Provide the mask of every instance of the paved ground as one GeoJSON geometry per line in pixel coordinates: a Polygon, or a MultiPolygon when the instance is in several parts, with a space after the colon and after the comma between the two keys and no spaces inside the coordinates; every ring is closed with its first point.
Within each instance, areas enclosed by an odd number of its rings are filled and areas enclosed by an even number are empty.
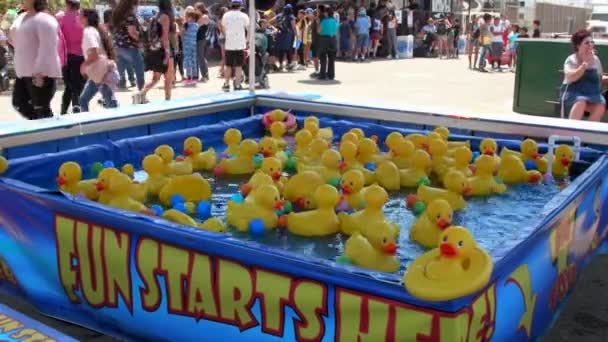
{"type": "MultiPolygon", "coordinates": [[[[437,61],[431,58],[394,61],[376,61],[369,63],[337,63],[337,81],[328,83],[311,80],[308,75],[312,70],[270,75],[271,88],[289,91],[303,91],[351,100],[367,100],[371,103],[391,103],[420,106],[430,108],[448,108],[457,113],[474,113],[491,115],[491,113],[511,113],[514,73],[483,74],[469,71],[464,60],[437,61]]],[[[608,283],[608,256],[599,256],[584,271],[567,306],[554,326],[545,337],[544,341],[575,341],[579,342],[608,341],[608,298],[605,294],[608,283]]],[[[0,298],[0,302],[7,304],[65,333],[84,341],[111,341],[111,339],[85,329],[39,315],[29,306],[9,298],[0,298]]],[[[185,88],[178,84],[174,97],[190,97],[219,91],[222,81],[214,77],[208,83],[200,84],[195,88],[185,88]]],[[[10,107],[10,94],[0,94],[0,121],[20,120],[19,116],[10,107]]],[[[117,97],[122,105],[130,103],[131,92],[120,92],[117,97]]],[[[162,90],[154,89],[149,96],[154,101],[162,101],[162,90]]],[[[53,100],[53,108],[58,111],[60,102],[60,93],[53,100]]],[[[214,76],[218,73],[215,67],[210,73],[214,76]]],[[[100,110],[94,103],[91,108],[100,110]]]]}

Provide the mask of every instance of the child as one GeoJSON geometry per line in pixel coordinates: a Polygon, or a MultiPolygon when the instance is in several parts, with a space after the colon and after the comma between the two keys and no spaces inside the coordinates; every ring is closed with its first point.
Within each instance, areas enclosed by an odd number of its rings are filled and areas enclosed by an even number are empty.
{"type": "Polygon", "coordinates": [[[511,71],[514,72],[515,70],[516,63],[517,59],[516,46],[517,39],[519,38],[519,27],[517,24],[513,24],[515,25],[512,25],[512,31],[509,33],[508,38],[508,52],[511,58],[511,71]]]}
{"type": "Polygon", "coordinates": [[[346,59],[350,57],[351,44],[350,37],[350,32],[351,30],[349,21],[346,17],[342,17],[339,27],[340,45],[341,58],[346,59]]]}
{"type": "Polygon", "coordinates": [[[527,27],[523,27],[520,29],[520,33],[519,38],[530,38],[529,34],[528,33],[528,29],[527,27]]]}
{"type": "Polygon", "coordinates": [[[365,8],[359,9],[357,18],[355,24],[357,36],[356,37],[356,47],[354,53],[354,60],[357,61],[359,54],[362,62],[364,62],[367,54],[367,48],[369,44],[370,17],[368,17],[365,8]]]}
{"type": "Polygon", "coordinates": [[[183,34],[183,61],[185,72],[187,77],[184,83],[187,86],[194,86],[198,78],[197,34],[199,28],[198,21],[200,17],[199,13],[195,11],[190,11],[186,13],[186,18],[187,22],[185,26],[185,31],[183,34]]]}
{"type": "Polygon", "coordinates": [[[383,35],[383,26],[381,20],[377,18],[373,18],[372,20],[371,37],[370,35],[371,41],[371,46],[370,57],[372,58],[376,58],[380,39],[383,35]]]}

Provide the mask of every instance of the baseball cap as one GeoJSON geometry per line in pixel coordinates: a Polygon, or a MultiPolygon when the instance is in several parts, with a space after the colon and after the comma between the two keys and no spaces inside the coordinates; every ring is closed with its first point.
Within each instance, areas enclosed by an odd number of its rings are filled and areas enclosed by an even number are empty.
{"type": "Polygon", "coordinates": [[[231,5],[242,5],[243,1],[241,0],[231,0],[231,5]]]}
{"type": "Polygon", "coordinates": [[[305,11],[306,14],[311,14],[313,13],[313,9],[311,8],[306,8],[305,11]]]}

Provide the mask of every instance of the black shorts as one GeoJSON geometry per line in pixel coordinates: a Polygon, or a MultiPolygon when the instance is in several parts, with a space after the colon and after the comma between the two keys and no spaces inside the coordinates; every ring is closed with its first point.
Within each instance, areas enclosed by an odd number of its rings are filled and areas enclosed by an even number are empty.
{"type": "Polygon", "coordinates": [[[164,74],[168,69],[168,65],[164,64],[165,54],[165,50],[161,49],[156,50],[146,50],[144,59],[145,67],[145,71],[151,71],[164,74]]]}
{"type": "Polygon", "coordinates": [[[226,50],[225,53],[225,62],[226,66],[231,67],[242,67],[244,63],[244,50],[226,50]]]}

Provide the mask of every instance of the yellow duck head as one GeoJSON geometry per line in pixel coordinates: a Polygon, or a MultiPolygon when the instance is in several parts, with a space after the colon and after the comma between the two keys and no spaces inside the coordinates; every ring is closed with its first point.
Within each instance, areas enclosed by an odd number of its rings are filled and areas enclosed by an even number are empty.
{"type": "Polygon", "coordinates": [[[417,150],[423,150],[428,151],[429,147],[429,145],[428,136],[422,134],[414,133],[406,136],[405,139],[406,139],[412,142],[417,150]]]}
{"type": "Polygon", "coordinates": [[[203,145],[200,139],[196,137],[189,137],[184,141],[183,146],[183,154],[186,156],[192,156],[197,155],[202,152],[203,146],[203,145]]]}
{"type": "Polygon", "coordinates": [[[431,158],[429,154],[425,151],[423,150],[416,150],[413,155],[411,161],[412,166],[416,169],[425,171],[425,173],[429,173],[431,169],[431,158]]]}
{"type": "Polygon", "coordinates": [[[482,140],[479,146],[479,150],[480,154],[491,156],[495,155],[498,149],[498,148],[497,144],[495,140],[490,138],[487,138],[482,140]]]}
{"type": "Polygon", "coordinates": [[[340,144],[339,151],[342,157],[345,162],[349,162],[355,160],[357,153],[358,148],[357,147],[353,142],[347,141],[340,144]]]}
{"type": "Polygon", "coordinates": [[[397,147],[396,146],[399,141],[403,140],[403,135],[399,132],[394,131],[390,133],[389,133],[385,139],[385,144],[387,147],[389,151],[393,150],[397,147]]]}
{"type": "Polygon", "coordinates": [[[271,111],[269,115],[272,122],[273,121],[285,121],[288,114],[288,113],[284,111],[279,109],[274,109],[276,110],[271,111]]]}
{"type": "Polygon", "coordinates": [[[150,176],[158,176],[163,174],[163,161],[158,155],[154,154],[145,157],[142,162],[142,167],[145,172],[150,176]]]}
{"type": "Polygon", "coordinates": [[[477,247],[477,245],[470,232],[466,228],[459,226],[453,226],[448,228],[440,234],[439,249],[441,257],[464,259],[477,247]]]}
{"type": "Polygon", "coordinates": [[[555,157],[563,167],[569,167],[571,163],[574,158],[575,154],[571,147],[567,145],[559,145],[555,150],[555,157]]]}
{"type": "Polygon", "coordinates": [[[6,158],[0,155],[0,175],[1,175],[6,172],[6,171],[8,168],[8,162],[6,158]]]}
{"type": "Polygon", "coordinates": [[[121,173],[113,173],[110,177],[110,181],[108,189],[114,196],[128,196],[129,194],[131,181],[128,176],[121,173]]]}
{"type": "Polygon", "coordinates": [[[443,199],[436,199],[430,202],[426,210],[426,214],[430,221],[434,223],[438,227],[443,230],[451,226],[453,215],[453,210],[447,201],[443,199]]]}
{"type": "Polygon", "coordinates": [[[99,172],[97,179],[96,186],[97,191],[101,191],[109,189],[110,184],[113,177],[115,175],[120,173],[118,169],[114,168],[105,168],[99,172]]]}
{"type": "Polygon", "coordinates": [[[340,153],[338,151],[331,149],[329,149],[324,152],[323,153],[321,157],[321,164],[325,167],[330,170],[335,170],[339,168],[341,157],[340,153]]]}
{"type": "Polygon", "coordinates": [[[531,159],[536,160],[540,158],[540,156],[538,152],[538,145],[535,140],[529,139],[525,139],[521,144],[520,149],[521,153],[528,159],[531,159]]]}
{"type": "Polygon", "coordinates": [[[58,176],[56,180],[59,187],[68,184],[73,184],[78,183],[81,179],[82,175],[82,171],[80,165],[75,162],[64,162],[60,167],[58,171],[58,176]]]}
{"type": "Polygon", "coordinates": [[[471,193],[472,189],[468,180],[467,177],[458,171],[449,171],[444,177],[443,183],[446,189],[447,190],[457,194],[468,195],[471,193]]]}
{"type": "Polygon", "coordinates": [[[344,194],[348,194],[355,193],[361,190],[365,184],[364,174],[360,170],[352,169],[343,174],[340,184],[341,189],[344,194]]]}
{"type": "Polygon", "coordinates": [[[251,157],[255,156],[258,152],[258,145],[254,140],[250,139],[246,139],[241,142],[241,143],[239,147],[239,153],[240,153],[242,157],[251,157]]]}
{"type": "Polygon", "coordinates": [[[388,201],[388,194],[385,189],[378,185],[375,184],[368,187],[365,192],[364,199],[367,208],[377,209],[381,209],[388,201]]]}
{"type": "Polygon", "coordinates": [[[277,152],[278,151],[278,147],[275,139],[274,139],[270,137],[265,137],[260,140],[259,145],[259,152],[266,158],[274,156],[277,152]]]}
{"type": "Polygon", "coordinates": [[[396,236],[392,228],[388,222],[380,222],[382,223],[377,223],[375,227],[366,231],[366,236],[369,242],[374,249],[378,251],[381,251],[389,255],[395,255],[397,250],[396,236]]]}
{"type": "Polygon", "coordinates": [[[267,184],[262,184],[253,194],[255,203],[264,209],[268,210],[281,209],[282,207],[283,201],[280,200],[279,192],[275,186],[267,184]]]}
{"type": "Polygon", "coordinates": [[[413,154],[415,150],[415,148],[414,144],[410,141],[403,138],[396,142],[395,146],[390,149],[390,151],[393,157],[404,158],[410,158],[413,154]]]}
{"type": "Polygon", "coordinates": [[[280,138],[284,136],[286,132],[286,127],[284,123],[280,121],[276,121],[271,124],[270,129],[271,136],[274,138],[280,138]]]}
{"type": "Polygon", "coordinates": [[[456,165],[461,166],[465,166],[469,165],[473,157],[473,153],[468,147],[462,146],[455,149],[454,154],[454,160],[456,165]]]}
{"type": "Polygon", "coordinates": [[[360,128],[353,128],[348,132],[354,133],[357,137],[358,141],[366,137],[365,136],[364,131],[360,128]]]}
{"type": "Polygon", "coordinates": [[[434,139],[438,139],[443,141],[443,139],[441,135],[439,133],[432,131],[427,134],[427,138],[429,142],[434,139]]]}
{"type": "Polygon", "coordinates": [[[447,127],[441,126],[439,127],[437,127],[432,131],[438,134],[443,139],[441,140],[447,141],[449,137],[450,133],[449,129],[447,127]]]}
{"type": "Polygon", "coordinates": [[[331,209],[335,208],[338,204],[340,200],[340,196],[336,188],[328,184],[325,184],[318,187],[315,192],[314,197],[316,202],[319,209],[331,209]]]}
{"type": "Polygon", "coordinates": [[[317,124],[317,125],[321,124],[319,123],[319,119],[315,116],[309,116],[305,119],[304,124],[306,124],[308,122],[312,122],[317,124]]]}
{"type": "Polygon", "coordinates": [[[491,175],[493,174],[496,168],[496,161],[492,156],[486,155],[485,154],[479,156],[474,163],[475,165],[476,174],[491,175]]]}
{"type": "Polygon", "coordinates": [[[274,157],[270,157],[268,158],[264,158],[261,165],[261,170],[265,173],[272,177],[273,181],[277,181],[281,178],[282,174],[282,166],[281,162],[278,158],[274,157]]]}
{"type": "Polygon", "coordinates": [[[308,130],[311,133],[312,137],[316,137],[319,131],[319,127],[318,123],[311,121],[309,121],[304,123],[304,130],[308,130]]]}
{"type": "Polygon", "coordinates": [[[242,135],[239,129],[231,128],[230,129],[226,130],[224,134],[223,141],[227,146],[233,146],[237,145],[241,142],[242,138],[242,135]]]}
{"type": "Polygon", "coordinates": [[[436,157],[441,157],[447,155],[448,149],[447,143],[440,138],[435,138],[437,139],[431,139],[429,142],[429,151],[432,156],[438,158],[436,157]]]}
{"type": "Polygon", "coordinates": [[[310,149],[311,155],[314,158],[320,158],[324,152],[330,148],[329,144],[324,140],[320,138],[317,138],[313,139],[310,145],[310,149]]]}
{"type": "Polygon", "coordinates": [[[156,148],[154,152],[157,155],[162,159],[165,164],[167,164],[174,160],[174,152],[173,148],[168,145],[161,145],[156,148]]]}
{"type": "Polygon", "coordinates": [[[358,147],[358,153],[360,157],[364,158],[368,158],[377,153],[378,151],[378,147],[376,143],[372,139],[368,138],[364,138],[360,140],[358,147]]]}
{"type": "Polygon", "coordinates": [[[343,143],[348,141],[354,143],[356,146],[359,142],[359,139],[357,135],[355,133],[351,132],[345,132],[341,137],[340,144],[344,144],[343,143]]]}
{"type": "Polygon", "coordinates": [[[294,141],[297,148],[303,148],[307,146],[311,143],[313,138],[312,133],[308,130],[303,129],[299,131],[295,134],[294,141]]]}

